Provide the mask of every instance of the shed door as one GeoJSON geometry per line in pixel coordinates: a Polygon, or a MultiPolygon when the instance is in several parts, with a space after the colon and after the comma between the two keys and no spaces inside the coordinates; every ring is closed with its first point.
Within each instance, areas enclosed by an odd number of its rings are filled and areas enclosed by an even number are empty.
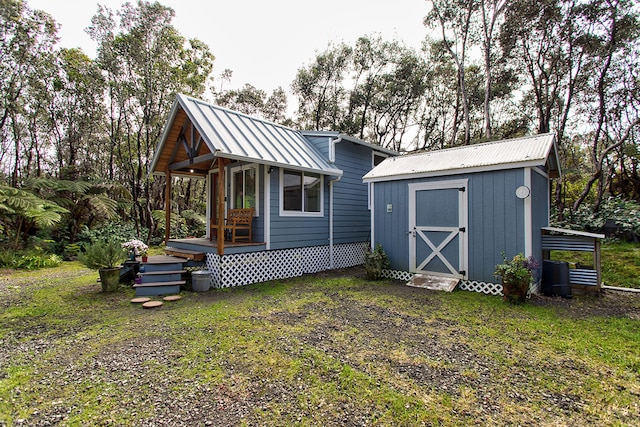
{"type": "Polygon", "coordinates": [[[451,180],[434,182],[409,184],[409,240],[410,270],[414,273],[421,273],[460,278],[466,278],[467,262],[467,180],[451,180]]]}

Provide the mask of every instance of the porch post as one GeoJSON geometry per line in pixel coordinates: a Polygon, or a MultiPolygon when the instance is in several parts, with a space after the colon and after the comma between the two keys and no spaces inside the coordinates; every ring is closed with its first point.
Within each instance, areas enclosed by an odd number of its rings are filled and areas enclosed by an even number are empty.
{"type": "Polygon", "coordinates": [[[165,187],[165,245],[168,245],[168,241],[170,237],[170,222],[171,214],[170,210],[171,202],[171,172],[168,166],[165,171],[166,182],[165,187]]]}
{"type": "Polygon", "coordinates": [[[224,159],[220,157],[217,158],[218,168],[218,205],[217,207],[218,211],[217,216],[218,222],[217,226],[218,230],[217,235],[217,252],[220,256],[224,255],[224,205],[225,195],[224,191],[225,187],[224,176],[224,165],[225,167],[224,159]]]}

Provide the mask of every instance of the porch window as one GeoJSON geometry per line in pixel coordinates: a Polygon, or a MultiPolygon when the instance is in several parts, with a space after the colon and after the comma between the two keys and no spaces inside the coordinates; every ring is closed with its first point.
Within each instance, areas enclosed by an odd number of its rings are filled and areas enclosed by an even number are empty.
{"type": "Polygon", "coordinates": [[[248,166],[232,169],[231,195],[232,194],[231,200],[232,208],[254,208],[256,217],[258,214],[258,198],[257,200],[258,176],[256,166],[248,166]]]}
{"type": "Polygon", "coordinates": [[[281,182],[281,215],[297,215],[301,214],[305,215],[322,216],[323,183],[323,179],[322,175],[313,173],[289,170],[283,170],[281,182]]]}

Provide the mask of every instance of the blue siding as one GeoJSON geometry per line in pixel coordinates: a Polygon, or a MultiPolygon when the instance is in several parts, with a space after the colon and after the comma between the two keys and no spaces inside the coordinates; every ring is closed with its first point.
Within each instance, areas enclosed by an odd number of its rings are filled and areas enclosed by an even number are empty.
{"type": "Polygon", "coordinates": [[[271,205],[269,210],[271,217],[271,249],[280,249],[324,245],[329,244],[328,187],[328,180],[326,176],[324,179],[324,187],[323,191],[324,205],[324,217],[308,217],[280,216],[279,212],[280,200],[280,172],[278,168],[274,168],[272,173],[268,174],[270,180],[271,196],[271,205]]]}
{"type": "Polygon", "coordinates": [[[524,252],[525,244],[524,201],[515,195],[515,189],[524,183],[524,174],[522,169],[513,169],[467,175],[469,179],[468,193],[469,197],[469,224],[468,279],[489,282],[496,282],[494,277],[495,265],[502,261],[502,250],[508,256],[512,256],[519,252],[524,252]]]}
{"type": "MultiPolygon", "coordinates": [[[[502,260],[500,252],[505,251],[508,257],[525,250],[524,201],[515,195],[515,189],[524,183],[524,172],[521,168],[488,172],[442,177],[408,180],[381,182],[374,184],[375,193],[374,232],[375,243],[380,243],[389,257],[392,269],[405,271],[409,270],[409,238],[407,233],[409,220],[408,203],[408,187],[409,183],[444,181],[448,179],[468,179],[467,195],[468,201],[468,280],[495,282],[494,272],[496,264],[502,260]],[[387,204],[392,204],[393,212],[387,213],[387,204]]],[[[534,212],[534,236],[540,234],[541,214],[545,211],[544,222],[548,205],[536,206],[537,202],[533,200],[534,212]]],[[[537,191],[539,186],[538,178],[532,177],[537,191]]],[[[542,196],[542,190],[535,194],[536,199],[542,196]]],[[[537,242],[533,239],[534,249],[537,242]]]]}
{"type": "Polygon", "coordinates": [[[409,271],[409,249],[408,232],[409,228],[408,197],[408,181],[390,181],[388,182],[374,184],[374,243],[380,243],[388,256],[390,263],[390,268],[394,270],[409,271]],[[390,203],[392,207],[392,212],[387,212],[387,207],[390,203]]]}
{"type": "Polygon", "coordinates": [[[372,149],[368,147],[346,141],[342,141],[335,146],[336,167],[344,171],[341,179],[334,183],[334,244],[361,242],[370,241],[370,229],[371,225],[370,214],[368,207],[368,184],[362,182],[362,178],[372,167],[372,149]]]}
{"type": "Polygon", "coordinates": [[[533,255],[540,263],[542,259],[542,243],[541,228],[549,226],[550,194],[550,190],[549,179],[537,173],[532,172],[531,188],[532,206],[532,245],[533,255]]]}

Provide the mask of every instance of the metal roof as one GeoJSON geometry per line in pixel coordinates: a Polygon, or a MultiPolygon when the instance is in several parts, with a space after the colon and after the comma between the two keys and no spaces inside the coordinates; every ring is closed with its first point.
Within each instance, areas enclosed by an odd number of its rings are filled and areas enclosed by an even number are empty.
{"type": "Polygon", "coordinates": [[[524,167],[542,166],[548,163],[550,171],[558,171],[558,161],[555,147],[555,137],[553,133],[484,143],[415,154],[393,157],[388,158],[369,172],[363,177],[364,181],[369,182],[406,179],[411,178],[447,175],[524,167]]]}
{"type": "Polygon", "coordinates": [[[323,136],[328,136],[334,138],[334,143],[341,142],[341,141],[350,142],[355,144],[364,146],[378,152],[383,153],[389,155],[397,155],[401,154],[397,151],[383,147],[379,145],[370,143],[346,134],[335,131],[311,131],[305,130],[300,132],[304,137],[323,136]]]}
{"type": "Polygon", "coordinates": [[[205,102],[188,96],[178,94],[170,115],[165,131],[158,147],[152,165],[154,172],[158,161],[158,156],[167,142],[170,129],[179,109],[183,110],[202,138],[210,151],[217,157],[247,161],[299,170],[317,172],[334,176],[342,176],[342,171],[331,166],[315,148],[304,137],[301,133],[292,129],[217,106],[205,102]]]}

